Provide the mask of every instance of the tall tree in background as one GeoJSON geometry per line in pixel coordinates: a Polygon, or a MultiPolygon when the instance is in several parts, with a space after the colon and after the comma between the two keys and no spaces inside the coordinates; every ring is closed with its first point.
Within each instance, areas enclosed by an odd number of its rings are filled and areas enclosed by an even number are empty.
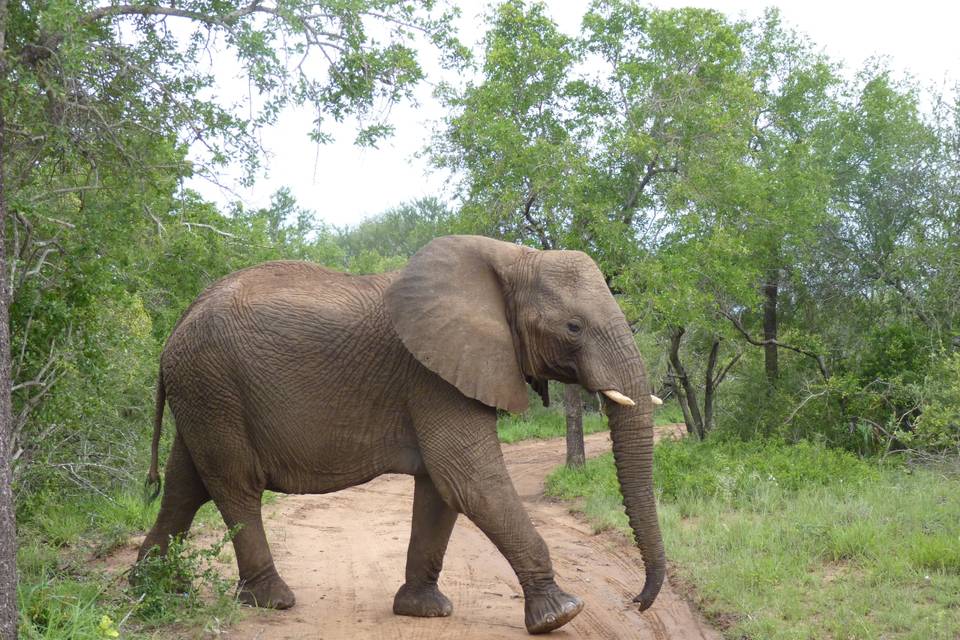
{"type": "MultiPolygon", "coordinates": [[[[542,4],[511,0],[495,8],[485,40],[481,82],[459,89],[447,87],[443,95],[453,113],[432,149],[435,164],[458,172],[462,177],[462,222],[472,230],[535,246],[544,250],[582,248],[570,233],[583,151],[572,137],[575,98],[583,87],[572,81],[572,70],[579,58],[574,41],[560,32],[542,4]]],[[[585,460],[580,386],[567,384],[563,396],[567,411],[567,461],[570,466],[582,466],[585,460]]],[[[550,393],[545,381],[530,381],[547,405],[550,393]]]]}
{"type": "MultiPolygon", "coordinates": [[[[416,56],[416,39],[438,46],[445,62],[452,63],[464,52],[450,34],[450,17],[428,0],[372,0],[345,4],[331,1],[281,0],[274,2],[89,2],[58,0],[24,3],[0,0],[0,222],[2,230],[0,309],[0,559],[0,636],[15,637],[14,535],[10,499],[10,460],[14,439],[57,380],[58,350],[78,329],[69,319],[58,325],[40,310],[51,303],[50,291],[65,284],[58,279],[68,246],[97,254],[92,228],[109,232],[149,219],[161,234],[166,224],[192,222],[167,216],[183,195],[178,184],[184,176],[209,175],[228,162],[240,163],[251,180],[258,167],[260,150],[254,134],[258,127],[274,122],[286,105],[308,105],[317,114],[315,130],[308,132],[318,143],[330,139],[326,123],[356,117],[358,144],[373,144],[392,130],[380,116],[385,106],[406,98],[424,74],[416,56]],[[257,95],[244,115],[210,97],[216,70],[205,67],[203,58],[230,52],[257,95]],[[7,326],[13,326],[18,355],[13,372],[7,326]],[[70,237],[83,229],[87,241],[71,245],[70,237]],[[187,148],[205,150],[188,160],[187,148]]],[[[97,292],[73,288],[88,298],[97,292]]]]}
{"type": "Polygon", "coordinates": [[[12,442],[12,423],[9,318],[10,296],[7,278],[8,266],[6,229],[8,216],[6,200],[6,153],[5,149],[6,111],[2,96],[6,95],[9,75],[7,53],[5,39],[9,17],[7,0],[0,0],[0,639],[12,639],[17,637],[17,608],[16,531],[14,513],[11,454],[12,442]]]}
{"type": "Polygon", "coordinates": [[[808,257],[806,248],[813,244],[825,219],[830,192],[829,157],[836,105],[835,90],[839,81],[824,56],[813,53],[813,45],[783,27],[776,10],[769,10],[746,38],[750,72],[758,98],[757,108],[752,115],[754,124],[744,158],[746,184],[741,186],[739,201],[732,207],[742,215],[744,232],[753,236],[747,242],[753,247],[751,259],[763,272],[759,286],[762,302],[762,340],[754,339],[745,331],[736,313],[725,307],[722,312],[750,344],[763,344],[765,373],[770,389],[775,386],[779,377],[781,293],[789,277],[801,277],[808,257]]]}
{"type": "Polygon", "coordinates": [[[603,59],[605,73],[590,82],[594,90],[580,108],[587,123],[585,139],[597,141],[590,145],[591,193],[583,199],[585,234],[593,240],[617,288],[624,293],[628,316],[638,320],[647,315],[649,326],[667,327],[667,370],[690,432],[703,438],[711,424],[713,393],[730,367],[706,368],[702,412],[692,374],[680,361],[680,348],[685,336],[701,337],[716,364],[721,338],[711,328],[705,299],[721,280],[728,280],[737,263],[701,253],[709,239],[698,227],[687,197],[701,173],[728,165],[731,158],[740,159],[749,127],[748,113],[755,101],[749,77],[744,73],[743,26],[731,23],[719,12],[696,9],[658,10],[616,0],[596,1],[584,19],[584,43],[590,53],[603,59]]]}

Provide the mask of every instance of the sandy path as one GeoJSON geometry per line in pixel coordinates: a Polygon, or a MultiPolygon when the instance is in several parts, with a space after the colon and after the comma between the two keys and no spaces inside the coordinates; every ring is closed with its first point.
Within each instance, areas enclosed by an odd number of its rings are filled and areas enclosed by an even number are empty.
{"type": "MultiPolygon", "coordinates": [[[[523,625],[523,603],[519,586],[510,566],[480,531],[461,515],[448,548],[440,586],[455,605],[450,618],[422,619],[393,616],[391,609],[393,596],[402,581],[412,505],[413,478],[402,476],[384,476],[365,485],[325,496],[290,496],[264,508],[268,535],[280,572],[299,598],[296,606],[289,611],[248,610],[242,620],[222,635],[235,640],[448,639],[454,640],[528,638],[523,625]]],[[[629,602],[642,586],[643,574],[639,551],[618,534],[593,535],[586,523],[569,513],[566,506],[542,497],[542,482],[547,473],[564,460],[564,440],[530,441],[503,447],[510,472],[536,526],[549,546],[560,585],[585,600],[586,608],[576,619],[548,637],[557,638],[716,640],[721,636],[707,627],[667,583],[652,609],[641,614],[629,602]]],[[[609,434],[603,433],[587,437],[588,456],[610,449],[609,434]]]]}

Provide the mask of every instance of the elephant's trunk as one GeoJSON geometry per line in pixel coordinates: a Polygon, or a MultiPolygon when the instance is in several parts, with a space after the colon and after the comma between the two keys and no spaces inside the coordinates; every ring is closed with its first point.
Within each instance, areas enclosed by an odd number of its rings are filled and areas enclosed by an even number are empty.
{"type": "Polygon", "coordinates": [[[653,485],[653,436],[652,403],[648,382],[642,361],[628,328],[624,326],[615,339],[617,358],[620,362],[623,388],[619,390],[636,402],[634,406],[618,403],[608,399],[604,400],[609,422],[617,473],[627,515],[644,562],[646,577],[642,591],[633,601],[640,603],[640,611],[650,607],[660,591],[665,574],[665,556],[657,516],[653,485]]]}

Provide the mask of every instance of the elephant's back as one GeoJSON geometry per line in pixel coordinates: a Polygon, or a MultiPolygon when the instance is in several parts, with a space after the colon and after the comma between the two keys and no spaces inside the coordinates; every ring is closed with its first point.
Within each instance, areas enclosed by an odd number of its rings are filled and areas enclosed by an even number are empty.
{"type": "Polygon", "coordinates": [[[233,367],[244,365],[236,358],[243,358],[244,352],[282,349],[300,356],[328,341],[384,333],[386,318],[382,302],[383,292],[396,276],[392,273],[360,276],[342,273],[307,261],[273,261],[247,268],[228,275],[208,286],[187,309],[173,330],[164,350],[162,365],[165,369],[178,363],[192,366],[203,360],[217,359],[220,366],[233,367]]]}

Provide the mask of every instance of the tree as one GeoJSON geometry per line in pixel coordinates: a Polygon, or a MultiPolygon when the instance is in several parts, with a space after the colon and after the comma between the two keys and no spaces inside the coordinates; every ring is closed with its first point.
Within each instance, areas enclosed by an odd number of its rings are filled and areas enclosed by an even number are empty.
{"type": "Polygon", "coordinates": [[[751,99],[750,86],[741,72],[742,57],[740,27],[729,23],[721,13],[702,9],[658,10],[619,0],[597,0],[585,15],[582,47],[603,62],[601,75],[585,80],[588,87],[578,105],[579,137],[589,153],[589,176],[582,182],[587,190],[578,203],[584,210],[578,235],[588,236],[613,276],[651,250],[668,223],[659,213],[665,208],[678,181],[699,166],[711,166],[718,155],[737,143],[744,130],[744,109],[751,99]]]}
{"type": "Polygon", "coordinates": [[[742,157],[750,129],[749,113],[756,101],[749,76],[744,70],[744,25],[730,22],[717,12],[694,9],[660,11],[625,2],[595,2],[584,20],[586,47],[605,61],[607,71],[581,109],[595,129],[586,131],[600,143],[592,147],[592,194],[583,200],[596,208],[594,214],[587,215],[589,234],[604,255],[614,286],[623,291],[625,305],[639,327],[669,327],[665,335],[668,377],[682,408],[689,432],[703,438],[712,426],[715,390],[740,355],[734,354],[726,366],[718,360],[723,331],[715,321],[715,292],[742,276],[741,245],[712,225],[706,212],[699,209],[702,185],[725,185],[712,179],[742,157]],[[694,345],[706,364],[702,394],[680,355],[682,344],[694,345]]]}
{"type": "MultiPolygon", "coordinates": [[[[829,193],[825,136],[833,109],[831,88],[837,83],[827,62],[811,53],[809,44],[781,27],[777,13],[770,11],[758,23],[728,23],[717,15],[686,12],[674,19],[688,31],[672,48],[665,39],[659,48],[679,54],[666,68],[688,69],[687,76],[665,84],[697,92],[696,107],[663,115],[675,132],[665,140],[677,143],[659,147],[671,153],[678,172],[657,191],[649,192],[638,216],[660,211],[650,219],[661,231],[654,235],[649,257],[631,266],[624,275],[624,287],[642,302],[649,299],[657,325],[670,327],[666,340],[670,375],[691,434],[704,435],[713,427],[715,391],[743,354],[737,349],[723,365],[722,346],[740,339],[763,348],[768,385],[772,387],[778,377],[778,350],[785,347],[803,353],[810,351],[781,341],[778,332],[778,295],[784,287],[783,275],[796,276],[824,214],[829,193]],[[702,383],[697,384],[682,358],[685,345],[703,374],[702,383]],[[753,338],[753,309],[761,307],[762,338],[753,338]]],[[[618,31],[603,41],[612,49],[611,59],[623,59],[618,31]]],[[[678,35],[650,17],[651,33],[678,35]]],[[[684,104],[682,92],[675,101],[657,101],[639,111],[646,114],[661,103],[684,104]]],[[[662,83],[639,74],[638,80],[655,87],[662,83]]],[[[657,67],[650,63],[638,66],[646,71],[657,67]]]]}
{"type": "MultiPolygon", "coordinates": [[[[0,102],[0,586],[0,637],[14,639],[17,635],[17,605],[16,534],[12,485],[11,445],[12,423],[9,318],[10,298],[9,285],[5,275],[8,271],[6,224],[8,217],[6,201],[6,153],[6,106],[0,102]]],[[[5,39],[8,13],[7,0],[0,0],[0,91],[4,91],[8,68],[5,39]]]]}
{"type": "Polygon", "coordinates": [[[340,267],[355,273],[374,273],[399,268],[422,247],[435,237],[452,234],[458,230],[459,223],[453,212],[442,202],[434,198],[424,198],[411,202],[402,204],[364,221],[354,227],[339,230],[336,241],[345,253],[340,267]]]}
{"type": "MultiPolygon", "coordinates": [[[[461,189],[464,199],[461,214],[467,227],[506,239],[534,245],[544,250],[581,248],[570,232],[582,150],[571,136],[574,99],[582,87],[570,77],[579,56],[574,41],[560,32],[542,4],[512,0],[495,8],[484,43],[483,78],[479,84],[468,84],[461,92],[448,86],[443,95],[453,114],[447,119],[447,128],[434,143],[431,156],[436,165],[457,171],[463,178],[461,189]]],[[[568,465],[582,466],[584,448],[580,391],[578,385],[568,385],[564,392],[567,420],[568,465]]],[[[531,381],[546,406],[549,402],[549,389],[544,381],[531,381]]]]}
{"type": "Polygon", "coordinates": [[[828,208],[829,216],[811,250],[814,255],[804,281],[811,295],[825,301],[813,327],[832,360],[835,380],[822,401],[838,406],[849,431],[887,447],[911,433],[932,397],[924,391],[927,370],[945,366],[956,330],[957,296],[944,293],[960,285],[956,260],[958,207],[955,193],[958,171],[951,139],[955,134],[955,107],[938,95],[931,98],[929,110],[924,114],[920,89],[909,79],[896,79],[888,69],[872,61],[847,88],[834,122],[831,161],[832,190],[828,208]]]}

